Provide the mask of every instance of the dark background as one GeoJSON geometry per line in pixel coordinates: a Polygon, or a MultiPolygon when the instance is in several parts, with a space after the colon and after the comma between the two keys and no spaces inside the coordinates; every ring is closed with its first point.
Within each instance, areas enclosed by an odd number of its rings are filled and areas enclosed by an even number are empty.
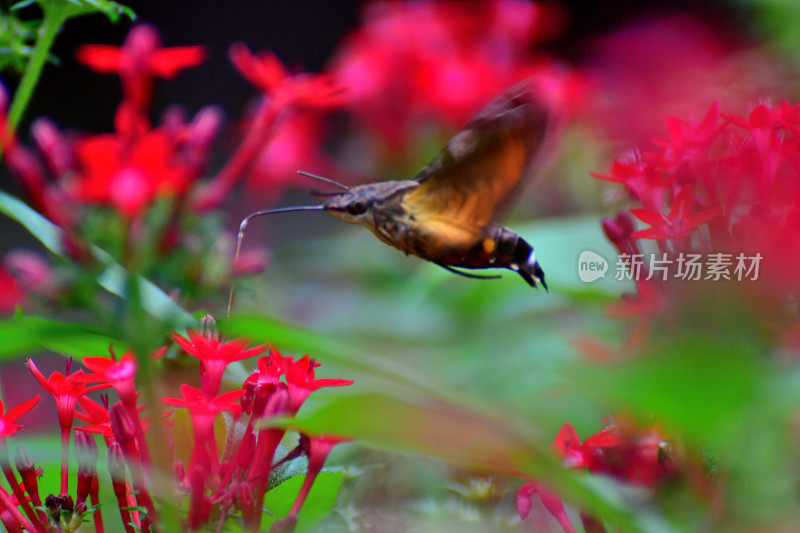
{"type": "MultiPolygon", "coordinates": [[[[202,66],[185,71],[176,79],[159,85],[154,108],[158,112],[169,104],[178,102],[191,113],[208,104],[219,104],[230,117],[237,116],[245,102],[253,95],[253,87],[240,77],[228,60],[227,51],[231,43],[241,40],[253,50],[268,49],[274,51],[287,65],[314,71],[322,70],[339,43],[358,23],[363,2],[326,0],[316,1],[261,1],[209,2],[185,0],[126,2],[138,14],[138,21],[154,24],[160,31],[164,46],[199,45],[206,46],[208,58],[202,66]]],[[[26,125],[34,116],[49,115],[64,127],[93,132],[110,131],[115,108],[119,101],[119,86],[115,76],[98,76],[74,61],[74,51],[79,44],[90,43],[120,44],[132,24],[125,19],[114,26],[99,14],[70,21],[56,41],[53,52],[62,61],[61,66],[47,66],[26,116],[26,125]]],[[[573,1],[559,2],[567,11],[567,26],[560,38],[545,45],[553,54],[570,61],[579,61],[583,44],[594,35],[601,34],[627,21],[647,14],[674,11],[691,11],[716,24],[735,24],[747,14],[736,10],[730,2],[713,1],[613,0],[583,2],[573,1]]],[[[31,8],[31,15],[36,15],[36,8],[31,8]]]]}

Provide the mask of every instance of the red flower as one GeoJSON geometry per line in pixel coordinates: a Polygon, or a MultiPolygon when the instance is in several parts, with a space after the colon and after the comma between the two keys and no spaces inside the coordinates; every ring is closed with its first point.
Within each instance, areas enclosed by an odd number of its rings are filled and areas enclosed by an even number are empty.
{"type": "Polygon", "coordinates": [[[200,361],[202,388],[206,395],[213,397],[218,392],[223,374],[228,364],[255,356],[263,352],[266,346],[259,346],[248,348],[248,341],[241,339],[223,342],[213,336],[206,336],[194,330],[189,330],[187,339],[176,333],[172,332],[172,337],[182,349],[200,361]]]}
{"type": "Polygon", "coordinates": [[[17,419],[36,405],[40,399],[39,394],[29,400],[5,412],[5,408],[0,398],[0,439],[11,436],[23,426],[14,423],[17,419]]]}
{"type": "Polygon", "coordinates": [[[553,444],[555,449],[564,459],[564,465],[569,468],[585,468],[594,473],[605,473],[632,483],[648,486],[653,486],[671,472],[671,466],[662,460],[661,452],[663,440],[655,430],[651,430],[641,435],[630,436],[621,434],[615,426],[607,426],[581,443],[574,427],[568,423],[564,423],[553,444]]]}
{"type": "Polygon", "coordinates": [[[263,52],[256,56],[251,53],[243,43],[237,43],[231,46],[229,54],[232,61],[245,78],[260,90],[271,98],[275,107],[282,108],[287,106],[310,107],[327,107],[341,104],[344,101],[342,87],[333,83],[330,77],[323,75],[300,74],[291,76],[281,62],[273,53],[263,52]]]}
{"type": "Polygon", "coordinates": [[[0,314],[11,313],[20,304],[24,301],[26,294],[19,285],[17,279],[0,266],[0,314]]]}
{"type": "Polygon", "coordinates": [[[291,523],[295,520],[304,503],[313,484],[316,478],[321,471],[330,452],[335,446],[343,442],[347,442],[349,439],[328,435],[313,436],[301,435],[300,447],[302,451],[308,458],[308,469],[299,493],[286,519],[291,523]]]}
{"type": "Polygon", "coordinates": [[[183,69],[198,65],[205,60],[204,48],[200,46],[161,48],[158,32],[149,25],[137,25],[129,33],[122,47],[106,45],[84,45],[77,50],[77,59],[96,71],[103,73],[118,73],[122,81],[126,99],[131,100],[141,110],[147,109],[152,91],[152,77],[172,78],[183,69]]]}
{"type": "Polygon", "coordinates": [[[297,411],[308,396],[314,391],[322,387],[337,386],[344,386],[352,384],[353,380],[327,378],[316,379],[314,368],[320,364],[306,355],[296,361],[289,357],[285,357],[275,350],[271,350],[270,355],[277,363],[284,373],[290,398],[291,408],[293,412],[297,411]]]}
{"type": "Polygon", "coordinates": [[[188,410],[191,419],[194,439],[191,456],[186,475],[192,495],[192,501],[190,507],[190,522],[202,521],[207,512],[208,504],[204,490],[209,483],[209,478],[216,475],[219,470],[219,460],[214,433],[214,418],[223,411],[232,411],[234,407],[234,402],[244,394],[243,390],[231,391],[210,399],[201,391],[183,383],[180,387],[181,398],[161,398],[165,404],[176,407],[182,407],[188,410]]]}
{"type": "Polygon", "coordinates": [[[81,370],[73,373],[67,372],[66,376],[56,371],[46,378],[39,370],[31,358],[27,362],[28,368],[38,383],[50,394],[54,397],[57,406],[59,422],[63,431],[68,431],[72,426],[74,412],[78,399],[89,392],[108,387],[104,384],[95,386],[87,387],[88,375],[81,370]]]}
{"type": "Polygon", "coordinates": [[[517,494],[516,501],[517,509],[521,519],[525,519],[530,514],[532,507],[532,499],[534,495],[538,493],[545,508],[559,523],[566,533],[574,533],[575,530],[570,521],[564,508],[563,501],[555,494],[544,488],[539,484],[530,482],[521,486],[517,494]]]}
{"type": "MultiPolygon", "coordinates": [[[[656,239],[662,252],[670,251],[674,262],[678,253],[719,253],[728,255],[733,263],[727,277],[741,281],[750,273],[747,279],[760,282],[760,287],[771,286],[777,294],[800,288],[800,149],[800,112],[798,107],[784,102],[780,106],[757,105],[748,116],[721,115],[715,102],[700,121],[667,119],[668,140],[658,143],[655,152],[638,156],[633,162],[627,155],[612,165],[610,175],[594,176],[624,184],[632,199],[642,207],[629,212],[652,227],[632,233],[631,239],[656,239]]],[[[624,236],[613,227],[608,235],[623,253],[630,253],[624,236]]]]}
{"type": "Polygon", "coordinates": [[[286,187],[297,182],[298,178],[297,169],[304,169],[314,171],[330,164],[320,152],[319,147],[323,138],[323,128],[318,117],[308,113],[297,113],[288,118],[270,139],[255,162],[248,183],[252,188],[262,189],[273,198],[280,194],[286,187]]]}
{"type": "MultiPolygon", "coordinates": [[[[570,99],[578,97],[571,75],[559,76],[549,61],[541,61],[530,53],[534,41],[556,35],[562,26],[560,14],[549,5],[506,0],[497,0],[477,4],[458,2],[384,2],[373,4],[365,12],[365,21],[361,28],[348,37],[333,63],[332,71],[336,81],[347,87],[352,99],[351,110],[370,128],[377,131],[390,148],[402,147],[416,126],[433,119],[454,127],[460,126],[494,95],[515,82],[530,76],[543,79],[534,81],[546,96],[565,95],[570,99]]],[[[544,98],[558,109],[568,108],[575,103],[544,98]]]]}
{"type": "Polygon", "coordinates": [[[77,402],[84,412],[76,411],[74,416],[89,425],[74,428],[81,430],[100,434],[106,437],[112,437],[112,432],[110,422],[109,411],[106,407],[86,396],[81,396],[77,402]]]}
{"type": "Polygon", "coordinates": [[[130,351],[126,352],[118,361],[112,348],[110,346],[111,358],[103,357],[83,357],[83,364],[94,373],[86,378],[90,381],[98,381],[105,382],[113,388],[126,406],[135,408],[137,393],[135,389],[135,378],[137,366],[134,354],[130,351]]]}
{"type": "Polygon", "coordinates": [[[642,239],[677,239],[685,236],[721,213],[721,208],[707,209],[695,214],[691,214],[693,202],[693,191],[691,186],[686,186],[676,196],[672,204],[671,212],[667,215],[660,212],[647,209],[632,209],[631,213],[644,222],[651,225],[651,228],[634,232],[631,237],[642,239]]]}
{"type": "Polygon", "coordinates": [[[78,201],[83,202],[113,205],[129,218],[137,216],[158,197],[183,194],[193,173],[176,157],[178,147],[170,135],[157,129],[145,134],[130,145],[118,136],[110,134],[97,135],[78,141],[76,148],[77,159],[81,170],[75,178],[72,191],[78,201]]]}
{"type": "MultiPolygon", "coordinates": [[[[672,472],[672,465],[662,457],[663,440],[655,430],[651,430],[643,435],[630,436],[621,434],[615,426],[607,426],[581,443],[576,430],[570,423],[564,423],[553,442],[553,448],[563,459],[564,466],[568,468],[587,468],[590,472],[607,474],[630,483],[652,487],[672,472]]],[[[552,516],[556,518],[566,532],[575,531],[565,512],[562,500],[556,495],[537,483],[530,482],[525,484],[519,489],[517,497],[517,508],[522,519],[526,518],[531,510],[531,498],[538,492],[545,507],[552,516]]]]}

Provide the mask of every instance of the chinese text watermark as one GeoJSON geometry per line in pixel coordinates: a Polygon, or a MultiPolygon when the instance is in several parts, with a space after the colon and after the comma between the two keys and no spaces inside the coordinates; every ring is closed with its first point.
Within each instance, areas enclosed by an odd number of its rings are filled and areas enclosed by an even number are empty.
{"type": "MultiPolygon", "coordinates": [[[[762,256],[759,252],[754,255],[723,253],[698,254],[681,252],[677,254],[658,253],[644,254],[622,254],[617,257],[614,279],[622,281],[626,280],[635,281],[657,279],[665,281],[668,279],[717,281],[721,280],[754,281],[758,279],[762,256]]],[[[588,283],[605,277],[609,266],[607,261],[594,251],[582,251],[578,259],[578,274],[581,281],[588,283]]]]}

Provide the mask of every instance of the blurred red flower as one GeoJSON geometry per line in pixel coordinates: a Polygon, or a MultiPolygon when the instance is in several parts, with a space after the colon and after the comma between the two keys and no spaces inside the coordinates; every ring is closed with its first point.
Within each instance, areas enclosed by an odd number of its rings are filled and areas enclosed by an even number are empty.
{"type": "Polygon", "coordinates": [[[0,314],[11,313],[20,304],[24,301],[26,294],[19,284],[16,278],[5,270],[1,265],[0,267],[0,314]]]}
{"type": "Polygon", "coordinates": [[[76,200],[83,203],[107,204],[115,207],[128,218],[136,217],[159,196],[177,196],[183,193],[189,184],[190,169],[177,158],[178,147],[173,138],[164,131],[156,129],[148,132],[131,144],[113,134],[96,135],[77,141],[76,154],[80,169],[70,188],[76,200]]]}
{"type": "Polygon", "coordinates": [[[721,24],[712,25],[698,17],[687,14],[675,14],[634,20],[622,27],[595,39],[590,43],[582,67],[594,91],[587,104],[589,115],[604,137],[627,144],[648,142],[658,134],[664,115],[684,116],[701,114],[712,100],[722,100],[731,111],[744,112],[753,101],[770,96],[797,94],[790,76],[781,70],[781,65],[761,50],[744,48],[747,39],[721,24]]]}
{"type": "Polygon", "coordinates": [[[178,74],[181,70],[201,64],[205,59],[205,52],[203,46],[190,46],[161,48],[159,34],[153,27],[146,25],[138,25],[129,32],[122,47],[95,44],[81,46],[77,52],[77,59],[96,71],[103,73],[117,73],[121,79],[126,100],[130,100],[138,109],[143,111],[150,105],[153,77],[171,78],[178,74]]]}
{"type": "Polygon", "coordinates": [[[271,98],[275,107],[279,109],[291,106],[300,108],[305,107],[327,107],[341,104],[344,100],[343,88],[336,84],[328,75],[316,75],[304,73],[291,75],[276,56],[270,52],[263,52],[257,55],[252,54],[243,43],[237,43],[232,45],[229,52],[231,60],[244,77],[265,94],[271,98]]]}
{"type": "Polygon", "coordinates": [[[38,395],[21,404],[6,411],[1,398],[0,401],[0,440],[11,436],[22,427],[15,423],[17,419],[35,406],[41,398],[38,395]]]}
{"type": "MultiPolygon", "coordinates": [[[[552,445],[557,454],[561,456],[565,467],[577,469],[586,468],[591,472],[605,474],[626,482],[648,487],[652,487],[672,474],[675,468],[665,452],[666,446],[663,439],[655,429],[635,434],[629,430],[624,432],[615,426],[607,426],[581,443],[576,429],[569,423],[564,423],[557,434],[552,445]]],[[[538,492],[547,511],[555,518],[566,532],[575,531],[567,516],[560,498],[541,484],[529,481],[519,489],[517,496],[517,506],[521,519],[527,518],[531,511],[531,498],[538,492]]]]}
{"type": "Polygon", "coordinates": [[[331,65],[331,70],[336,81],[347,87],[351,100],[350,110],[369,128],[377,133],[392,148],[403,148],[414,128],[425,121],[440,121],[451,127],[460,126],[478,109],[499,92],[523,78],[545,72],[549,84],[557,80],[549,64],[538,59],[529,51],[534,43],[558,33],[561,27],[562,14],[555,4],[523,2],[516,0],[496,0],[482,3],[452,2],[375,2],[366,8],[362,26],[348,38],[331,65]]]}
{"type": "Polygon", "coordinates": [[[298,181],[297,169],[312,171],[332,166],[318,148],[323,140],[324,129],[319,117],[306,112],[298,112],[287,118],[280,129],[274,133],[256,160],[247,182],[249,186],[271,196],[268,201],[291,185],[298,181]]]}
{"type": "Polygon", "coordinates": [[[758,270],[751,272],[751,279],[776,288],[777,292],[796,291],[800,286],[800,141],[800,107],[785,102],[780,105],[758,104],[747,116],[719,115],[716,102],[700,121],[669,118],[667,122],[668,138],[657,143],[651,152],[614,161],[609,175],[594,174],[599,178],[622,183],[633,201],[643,206],[629,210],[631,214],[653,227],[636,231],[624,228],[619,219],[606,219],[603,224],[607,234],[620,253],[628,254],[637,249],[637,239],[654,239],[673,262],[682,253],[690,252],[727,255],[732,266],[729,275],[741,280],[741,268],[753,266],[739,263],[748,258],[759,259],[758,270]]]}

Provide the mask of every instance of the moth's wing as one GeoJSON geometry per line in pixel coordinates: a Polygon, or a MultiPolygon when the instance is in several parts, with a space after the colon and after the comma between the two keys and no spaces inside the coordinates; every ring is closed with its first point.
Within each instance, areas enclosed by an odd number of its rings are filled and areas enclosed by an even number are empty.
{"type": "Polygon", "coordinates": [[[420,186],[408,192],[403,199],[406,207],[418,220],[433,219],[463,226],[480,238],[481,232],[496,216],[514,190],[522,183],[532,167],[534,157],[544,140],[549,114],[532,92],[531,84],[526,81],[513,86],[492,101],[469,122],[464,129],[454,136],[438,156],[415,177],[420,186]]]}

